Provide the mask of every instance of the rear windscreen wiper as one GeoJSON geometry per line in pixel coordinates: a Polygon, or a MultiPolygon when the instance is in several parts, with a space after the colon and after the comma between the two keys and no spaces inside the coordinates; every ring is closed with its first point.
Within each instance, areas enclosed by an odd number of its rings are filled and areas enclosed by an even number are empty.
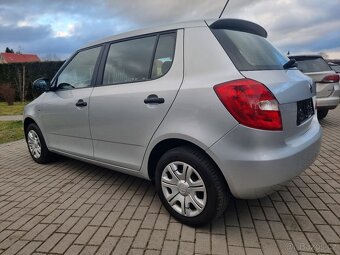
{"type": "Polygon", "coordinates": [[[283,65],[284,70],[285,69],[289,69],[295,67],[297,67],[297,64],[295,59],[290,59],[288,62],[283,65]]]}

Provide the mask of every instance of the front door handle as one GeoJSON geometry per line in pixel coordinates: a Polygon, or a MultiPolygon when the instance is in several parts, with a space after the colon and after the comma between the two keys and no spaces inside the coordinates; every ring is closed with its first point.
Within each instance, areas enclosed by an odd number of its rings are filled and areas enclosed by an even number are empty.
{"type": "Polygon", "coordinates": [[[77,107],[83,107],[87,106],[87,101],[86,103],[83,99],[79,99],[77,103],[76,104],[77,107]]]}
{"type": "Polygon", "coordinates": [[[163,104],[165,102],[164,98],[160,98],[156,95],[154,94],[149,95],[145,100],[144,98],[144,103],[147,104],[163,104]]]}

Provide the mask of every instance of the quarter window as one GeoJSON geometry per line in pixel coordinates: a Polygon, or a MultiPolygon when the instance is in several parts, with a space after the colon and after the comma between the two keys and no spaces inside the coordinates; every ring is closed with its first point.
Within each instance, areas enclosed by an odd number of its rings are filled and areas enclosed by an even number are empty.
{"type": "Polygon", "coordinates": [[[90,86],[93,74],[95,67],[101,48],[102,47],[98,47],[86,50],[85,50],[78,53],[68,64],[61,73],[58,78],[57,83],[57,88],[62,89],[67,89],[82,88],[90,86]]]}
{"type": "Polygon", "coordinates": [[[115,43],[111,45],[107,59],[103,79],[103,84],[105,85],[109,84],[128,83],[149,80],[149,74],[150,68],[152,61],[153,53],[156,41],[157,36],[152,36],[143,38],[136,39],[115,43]]]}

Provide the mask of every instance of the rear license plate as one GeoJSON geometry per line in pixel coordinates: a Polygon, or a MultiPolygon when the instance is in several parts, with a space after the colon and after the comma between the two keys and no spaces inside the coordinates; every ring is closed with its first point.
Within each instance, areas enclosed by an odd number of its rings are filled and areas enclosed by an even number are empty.
{"type": "Polygon", "coordinates": [[[313,116],[315,112],[314,110],[313,101],[311,97],[310,99],[308,99],[297,102],[297,124],[298,126],[305,122],[308,119],[313,116]]]}

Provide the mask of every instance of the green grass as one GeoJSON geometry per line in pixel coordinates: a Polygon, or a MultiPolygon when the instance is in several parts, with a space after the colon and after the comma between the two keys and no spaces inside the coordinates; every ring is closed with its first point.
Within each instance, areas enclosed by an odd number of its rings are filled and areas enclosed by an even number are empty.
{"type": "Polygon", "coordinates": [[[0,121],[0,144],[1,144],[22,139],[24,138],[23,127],[22,125],[22,121],[0,121]]]}
{"type": "Polygon", "coordinates": [[[25,105],[29,103],[25,102],[26,103],[19,102],[15,102],[14,105],[8,106],[6,102],[0,102],[0,116],[3,115],[21,115],[23,114],[23,110],[25,105]]]}

